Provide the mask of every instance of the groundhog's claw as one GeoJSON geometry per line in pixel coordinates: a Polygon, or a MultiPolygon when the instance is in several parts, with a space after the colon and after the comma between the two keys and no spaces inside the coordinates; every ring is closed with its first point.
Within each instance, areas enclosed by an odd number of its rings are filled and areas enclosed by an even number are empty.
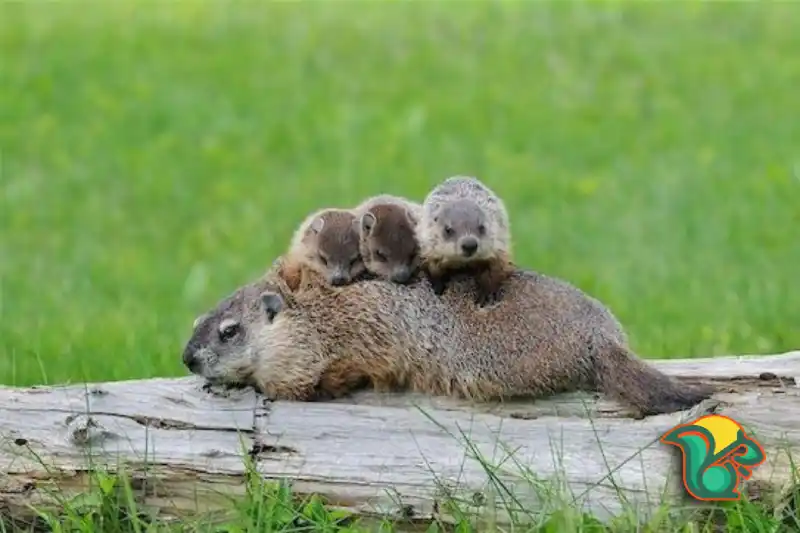
{"type": "Polygon", "coordinates": [[[484,307],[492,305],[499,302],[502,297],[502,291],[499,289],[495,290],[489,291],[478,291],[475,300],[476,304],[480,307],[484,307]]]}
{"type": "Polygon", "coordinates": [[[446,282],[440,278],[431,279],[431,284],[433,292],[438,296],[442,296],[446,289],[446,282]]]}

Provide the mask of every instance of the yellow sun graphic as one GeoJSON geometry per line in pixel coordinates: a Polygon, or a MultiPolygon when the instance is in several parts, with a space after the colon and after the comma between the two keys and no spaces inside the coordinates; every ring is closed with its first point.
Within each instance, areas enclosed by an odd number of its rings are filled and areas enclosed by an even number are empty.
{"type": "Polygon", "coordinates": [[[715,448],[712,453],[716,455],[737,440],[737,434],[742,428],[738,423],[724,416],[716,415],[711,414],[694,421],[692,425],[700,426],[708,430],[714,438],[715,444],[715,448]]]}

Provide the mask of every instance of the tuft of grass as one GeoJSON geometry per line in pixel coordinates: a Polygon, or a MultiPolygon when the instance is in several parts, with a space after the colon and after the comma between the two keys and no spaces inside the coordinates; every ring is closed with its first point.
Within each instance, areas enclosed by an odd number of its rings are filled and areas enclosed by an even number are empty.
{"type": "Polygon", "coordinates": [[[512,219],[515,251],[520,265],[565,278],[606,302],[630,330],[633,347],[646,358],[785,351],[800,345],[796,265],[800,263],[800,154],[796,148],[800,132],[800,32],[800,6],[790,3],[334,2],[70,2],[2,2],[0,37],[0,383],[23,385],[45,382],[122,379],[184,373],[179,355],[194,318],[236,287],[260,274],[286,246],[294,227],[309,212],[325,205],[351,205],[382,191],[421,199],[436,182],[457,172],[479,175],[505,199],[512,219]]]}

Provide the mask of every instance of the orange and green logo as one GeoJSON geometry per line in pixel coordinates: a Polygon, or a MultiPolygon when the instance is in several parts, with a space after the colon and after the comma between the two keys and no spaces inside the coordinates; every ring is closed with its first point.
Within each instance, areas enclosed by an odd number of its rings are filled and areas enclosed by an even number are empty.
{"type": "Polygon", "coordinates": [[[681,450],[683,461],[682,474],[684,487],[693,498],[704,501],[726,501],[739,499],[741,495],[739,489],[741,482],[751,477],[753,469],[765,461],[765,453],[761,444],[747,435],[739,423],[725,416],[712,414],[700,418],[690,423],[678,425],[667,432],[660,438],[661,442],[676,446],[681,450]]]}

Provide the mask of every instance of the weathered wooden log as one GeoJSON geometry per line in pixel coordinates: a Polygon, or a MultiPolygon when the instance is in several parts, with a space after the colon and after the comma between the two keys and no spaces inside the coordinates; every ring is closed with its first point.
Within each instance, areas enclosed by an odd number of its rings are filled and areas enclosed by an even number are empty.
{"type": "Polygon", "coordinates": [[[244,453],[250,453],[259,472],[267,479],[291,478],[295,492],[323,494],[332,504],[363,514],[399,513],[419,518],[448,517],[443,501],[447,497],[472,499],[476,509],[503,500],[493,519],[507,521],[510,498],[499,489],[486,493],[491,475],[474,454],[477,449],[489,464],[503,463],[494,476],[514,491],[517,502],[533,513],[549,504],[521,474],[521,468],[539,480],[558,479],[563,487],[561,505],[573,501],[601,518],[618,513],[624,506],[637,508],[644,515],[665,498],[687,498],[681,480],[678,449],[657,441],[671,427],[713,411],[733,418],[764,446],[768,460],[754,471],[752,480],[764,494],[776,493],[794,478],[788,452],[800,442],[800,351],[779,355],[652,361],[662,371],[690,383],[713,383],[721,392],[691,411],[635,420],[620,405],[593,394],[569,394],[542,400],[473,405],[451,399],[402,394],[359,393],[351,398],[325,403],[265,402],[250,390],[209,391],[198,378],[156,379],[83,385],[0,389],[0,512],[20,519],[34,515],[31,506],[54,506],[53,487],[68,495],[85,489],[91,464],[113,467],[124,462],[143,505],[170,515],[211,510],[227,504],[226,497],[243,493],[244,453]]]}

